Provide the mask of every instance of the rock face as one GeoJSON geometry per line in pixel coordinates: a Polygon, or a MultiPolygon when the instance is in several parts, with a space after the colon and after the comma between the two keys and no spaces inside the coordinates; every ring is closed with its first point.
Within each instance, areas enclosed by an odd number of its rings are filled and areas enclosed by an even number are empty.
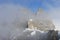
{"type": "Polygon", "coordinates": [[[46,12],[40,10],[36,13],[38,14],[34,17],[36,18],[29,19],[28,24],[28,28],[33,29],[38,29],[42,31],[53,30],[54,30],[55,27],[51,20],[46,14],[46,12]]]}
{"type": "Polygon", "coordinates": [[[38,29],[42,31],[53,30],[55,26],[53,25],[51,21],[47,20],[32,20],[34,21],[29,21],[28,23],[28,27],[31,29],[38,29]]]}

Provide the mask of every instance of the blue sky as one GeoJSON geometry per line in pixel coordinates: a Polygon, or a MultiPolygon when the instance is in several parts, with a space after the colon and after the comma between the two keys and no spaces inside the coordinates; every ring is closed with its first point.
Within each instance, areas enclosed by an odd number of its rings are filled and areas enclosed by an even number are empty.
{"type": "Polygon", "coordinates": [[[0,4],[6,4],[4,3],[9,4],[7,3],[17,5],[21,5],[30,9],[35,11],[36,9],[37,11],[37,8],[42,6],[42,4],[41,0],[0,0],[0,4]]]}
{"type": "Polygon", "coordinates": [[[0,0],[0,5],[3,4],[12,4],[17,5],[21,5],[30,9],[33,11],[37,11],[37,10],[39,7],[44,9],[48,9],[47,5],[45,3],[49,4],[53,6],[54,6],[54,7],[59,5],[59,3],[56,2],[58,1],[52,0],[0,0]],[[56,5],[57,3],[58,5],[56,5]]]}

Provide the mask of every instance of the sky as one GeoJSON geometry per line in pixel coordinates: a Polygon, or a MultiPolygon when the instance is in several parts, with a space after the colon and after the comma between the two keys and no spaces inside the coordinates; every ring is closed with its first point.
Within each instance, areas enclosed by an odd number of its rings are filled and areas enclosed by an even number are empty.
{"type": "Polygon", "coordinates": [[[60,18],[60,10],[59,12],[60,8],[60,0],[0,0],[0,22],[6,22],[4,21],[9,22],[11,22],[15,20],[15,19],[19,19],[19,16],[21,18],[22,16],[24,19],[23,15],[24,17],[25,15],[26,17],[31,14],[34,15],[32,14],[38,11],[38,8],[42,8],[42,9],[46,10],[52,19],[55,25],[55,27],[56,25],[58,30],[60,27],[59,28],[60,24],[60,20],[59,22],[60,18]],[[24,15],[19,13],[26,13],[24,15]],[[27,16],[26,16],[26,14],[29,13],[27,16]]]}
{"type": "Polygon", "coordinates": [[[59,5],[58,1],[59,3],[59,0],[55,1],[57,0],[0,0],[0,5],[5,4],[10,4],[17,5],[21,5],[30,9],[34,11],[35,11],[40,7],[46,9],[47,9],[47,5],[45,4],[48,4],[54,6],[54,7],[58,5],[57,4],[59,5]]]}
{"type": "Polygon", "coordinates": [[[0,5],[4,4],[8,4],[19,5],[26,7],[30,9],[35,12],[36,10],[37,12],[38,8],[42,8],[46,10],[47,9],[48,9],[50,8],[46,5],[50,5],[54,7],[59,7],[60,3],[60,1],[58,0],[0,0],[0,5]]]}

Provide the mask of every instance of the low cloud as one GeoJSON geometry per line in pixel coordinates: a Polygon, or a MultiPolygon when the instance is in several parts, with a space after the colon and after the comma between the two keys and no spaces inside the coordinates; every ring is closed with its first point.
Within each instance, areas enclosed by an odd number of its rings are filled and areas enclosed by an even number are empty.
{"type": "Polygon", "coordinates": [[[6,40],[13,37],[13,36],[16,36],[18,34],[22,33],[23,30],[27,27],[27,20],[29,19],[29,16],[32,16],[33,15],[33,12],[27,8],[23,7],[19,5],[12,5],[12,4],[3,4],[3,5],[0,5],[0,34],[1,36],[0,36],[1,40],[2,40],[5,38],[6,40]],[[2,37],[2,38],[1,37],[2,37]]]}
{"type": "Polygon", "coordinates": [[[56,28],[56,30],[60,30],[60,6],[59,8],[55,8],[51,7],[53,8],[49,10],[49,14],[51,17],[56,28]]]}

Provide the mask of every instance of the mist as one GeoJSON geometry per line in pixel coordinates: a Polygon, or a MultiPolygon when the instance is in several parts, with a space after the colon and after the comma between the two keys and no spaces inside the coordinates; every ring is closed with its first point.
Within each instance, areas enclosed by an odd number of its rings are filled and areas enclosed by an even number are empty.
{"type": "Polygon", "coordinates": [[[0,40],[7,40],[11,39],[15,36],[20,35],[18,34],[22,33],[22,32],[26,27],[27,29],[27,23],[30,15],[31,17],[33,14],[33,12],[27,8],[17,5],[9,4],[2,4],[4,5],[0,5],[0,40]]]}
{"type": "Polygon", "coordinates": [[[51,7],[49,8],[51,8],[48,12],[52,20],[54,25],[55,25],[55,29],[59,31],[60,31],[60,7],[52,7],[50,4],[51,7]]]}
{"type": "Polygon", "coordinates": [[[44,13],[43,14],[37,14],[36,16],[35,13],[30,10],[30,9],[27,8],[20,5],[13,5],[13,4],[3,4],[3,5],[0,5],[0,40],[18,40],[19,38],[20,40],[24,40],[26,38],[26,40],[29,40],[30,39],[30,40],[40,40],[41,39],[41,40],[45,40],[46,38],[45,38],[46,33],[42,33],[36,30],[35,31],[26,30],[28,22],[29,19],[32,18],[32,19],[38,19],[39,20],[43,18],[43,19],[49,19],[50,20],[49,17],[47,17],[47,14],[44,14],[44,13]],[[43,39],[44,37],[45,39],[43,39]],[[42,34],[44,34],[42,35],[42,34]],[[26,31],[25,30],[26,30],[26,31]],[[25,31],[25,32],[24,31],[25,31]]]}
{"type": "Polygon", "coordinates": [[[46,37],[46,34],[45,33],[41,33],[37,31],[34,34],[33,36],[30,34],[35,31],[29,31],[29,30],[26,30],[25,32],[23,32],[27,28],[27,23],[30,18],[36,18],[36,19],[39,19],[40,18],[48,19],[48,20],[52,21],[58,31],[60,28],[59,26],[60,26],[60,23],[59,22],[60,22],[60,19],[59,18],[60,18],[60,11],[59,10],[60,10],[60,7],[57,8],[52,7],[49,3],[48,5],[44,4],[49,7],[48,8],[51,8],[49,9],[47,14],[44,14],[40,16],[39,14],[38,16],[35,16],[34,12],[31,11],[29,8],[27,8],[20,5],[13,5],[13,4],[2,4],[2,5],[0,5],[0,40],[16,40],[16,39],[18,40],[20,38],[21,40],[23,40],[23,38],[27,38],[26,40],[30,39],[30,40],[40,40],[41,39],[41,40],[45,40],[47,38],[43,39],[44,37],[46,37]],[[48,17],[46,18],[46,17],[48,17]],[[50,18],[50,17],[52,17],[50,18]],[[22,37],[24,37],[22,38],[22,37]],[[48,14],[49,14],[49,15],[48,14]],[[48,16],[47,15],[48,15],[48,16]]]}

